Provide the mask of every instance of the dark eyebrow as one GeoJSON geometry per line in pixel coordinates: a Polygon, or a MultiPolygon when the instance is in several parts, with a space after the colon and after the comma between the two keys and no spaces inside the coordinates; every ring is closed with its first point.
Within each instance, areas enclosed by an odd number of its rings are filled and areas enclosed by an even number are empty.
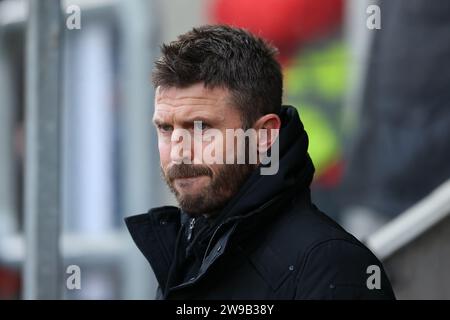
{"type": "MultiPolygon", "coordinates": [[[[184,127],[189,127],[193,125],[195,121],[200,121],[205,124],[210,125],[213,121],[210,120],[212,119],[207,119],[203,117],[193,117],[181,121],[181,125],[184,127]]],[[[152,121],[154,125],[158,127],[167,125],[171,126],[173,125],[159,118],[154,118],[152,121]]]]}
{"type": "Polygon", "coordinates": [[[207,119],[203,117],[199,116],[200,117],[194,117],[186,119],[182,121],[183,125],[185,126],[189,125],[194,124],[195,121],[201,121],[203,123],[207,124],[211,124],[211,122],[215,122],[211,119],[207,119]]]}
{"type": "Polygon", "coordinates": [[[156,126],[170,125],[168,123],[160,119],[156,118],[152,120],[153,124],[156,126]]]}

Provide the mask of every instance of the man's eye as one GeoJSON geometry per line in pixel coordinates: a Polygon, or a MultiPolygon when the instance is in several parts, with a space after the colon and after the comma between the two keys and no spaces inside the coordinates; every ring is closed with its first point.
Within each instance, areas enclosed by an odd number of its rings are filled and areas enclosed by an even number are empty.
{"type": "Polygon", "coordinates": [[[164,132],[169,132],[173,130],[173,127],[170,125],[158,125],[158,128],[161,132],[166,133],[164,132]]]}
{"type": "Polygon", "coordinates": [[[194,129],[201,130],[202,130],[202,131],[207,129],[211,127],[210,126],[202,121],[194,121],[194,129]]]}

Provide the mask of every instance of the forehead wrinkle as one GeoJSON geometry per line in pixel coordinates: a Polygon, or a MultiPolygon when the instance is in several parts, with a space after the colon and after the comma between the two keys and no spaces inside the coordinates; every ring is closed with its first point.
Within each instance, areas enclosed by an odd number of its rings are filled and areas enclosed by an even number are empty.
{"type": "Polygon", "coordinates": [[[185,105],[194,105],[192,106],[201,105],[217,105],[217,104],[222,102],[223,99],[218,98],[196,97],[178,97],[174,98],[166,97],[158,97],[156,101],[159,104],[169,105],[173,107],[177,107],[185,105]]]}
{"type": "Polygon", "coordinates": [[[176,108],[172,114],[172,118],[174,121],[187,122],[194,121],[197,119],[202,119],[208,121],[208,117],[212,121],[223,121],[225,118],[223,111],[214,110],[208,109],[204,110],[200,110],[191,108],[176,108]]]}
{"type": "Polygon", "coordinates": [[[154,117],[165,121],[169,121],[174,123],[180,121],[180,122],[191,121],[195,121],[195,118],[212,118],[209,120],[216,121],[224,121],[225,119],[224,110],[220,110],[213,109],[211,105],[201,104],[189,104],[191,105],[177,106],[168,105],[167,104],[168,108],[157,108],[154,117]],[[199,105],[207,107],[204,109],[200,110],[194,107],[199,105]]]}
{"type": "Polygon", "coordinates": [[[211,115],[215,116],[220,114],[220,120],[225,120],[224,111],[215,107],[223,106],[227,107],[227,99],[224,97],[215,98],[209,97],[182,96],[180,97],[172,98],[165,96],[159,96],[156,100],[157,113],[165,114],[169,113],[178,114],[185,113],[189,115],[193,113],[201,113],[198,115],[211,115]],[[202,110],[200,110],[194,107],[201,106],[207,107],[202,110]]]}

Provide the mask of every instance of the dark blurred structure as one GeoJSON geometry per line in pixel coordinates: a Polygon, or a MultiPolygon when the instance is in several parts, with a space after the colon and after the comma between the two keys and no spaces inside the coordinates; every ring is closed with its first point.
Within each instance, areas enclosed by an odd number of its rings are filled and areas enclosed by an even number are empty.
{"type": "Polygon", "coordinates": [[[420,0],[398,0],[396,1],[380,1],[382,23],[381,30],[376,30],[370,52],[370,57],[358,130],[346,166],[342,197],[344,206],[348,208],[355,206],[363,207],[386,220],[394,217],[413,205],[450,177],[450,6],[450,2],[445,0],[430,1],[420,0]]]}

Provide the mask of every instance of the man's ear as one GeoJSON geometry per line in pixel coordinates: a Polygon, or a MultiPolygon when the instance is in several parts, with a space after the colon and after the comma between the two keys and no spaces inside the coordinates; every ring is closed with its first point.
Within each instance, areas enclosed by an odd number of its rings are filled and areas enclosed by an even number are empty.
{"type": "Polygon", "coordinates": [[[275,114],[266,114],[260,118],[256,121],[253,127],[258,133],[258,153],[266,152],[272,145],[277,138],[279,133],[279,129],[281,128],[281,120],[279,116],[275,114]]]}

